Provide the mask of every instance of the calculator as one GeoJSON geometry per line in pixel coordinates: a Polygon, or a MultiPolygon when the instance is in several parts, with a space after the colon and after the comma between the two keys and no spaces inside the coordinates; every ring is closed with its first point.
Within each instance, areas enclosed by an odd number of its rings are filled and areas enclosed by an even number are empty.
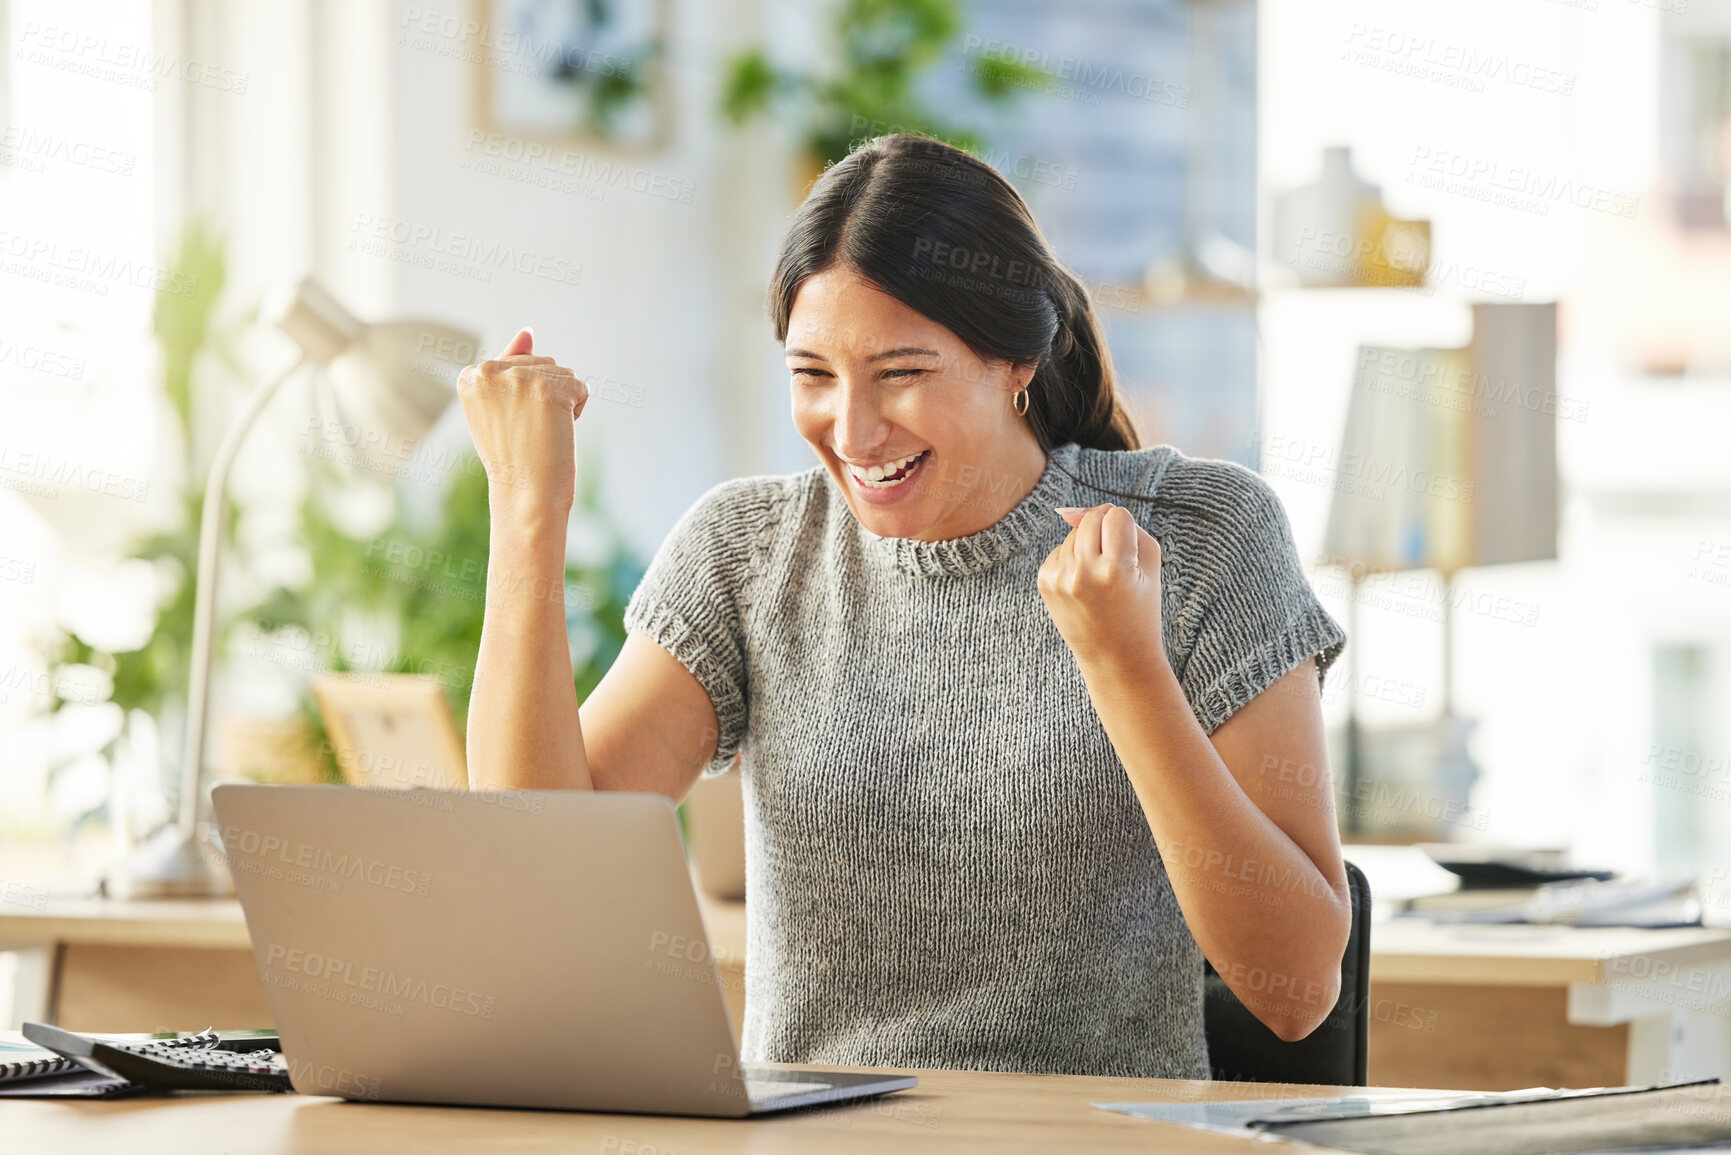
{"type": "Polygon", "coordinates": [[[227,1035],[209,1030],[186,1036],[162,1036],[130,1039],[80,1034],[41,1023],[25,1022],[22,1032],[29,1041],[73,1060],[94,1071],[135,1084],[147,1090],[228,1091],[293,1091],[288,1065],[280,1050],[280,1040],[270,1032],[235,1032],[227,1035]]]}

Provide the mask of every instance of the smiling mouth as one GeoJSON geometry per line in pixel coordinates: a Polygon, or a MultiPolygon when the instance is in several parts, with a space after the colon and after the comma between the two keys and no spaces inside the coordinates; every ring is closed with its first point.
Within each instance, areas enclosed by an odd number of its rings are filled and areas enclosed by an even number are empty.
{"type": "Polygon", "coordinates": [[[874,489],[891,489],[903,484],[921,465],[930,452],[930,449],[893,461],[881,466],[875,465],[864,470],[844,462],[847,471],[854,480],[863,487],[874,489]]]}

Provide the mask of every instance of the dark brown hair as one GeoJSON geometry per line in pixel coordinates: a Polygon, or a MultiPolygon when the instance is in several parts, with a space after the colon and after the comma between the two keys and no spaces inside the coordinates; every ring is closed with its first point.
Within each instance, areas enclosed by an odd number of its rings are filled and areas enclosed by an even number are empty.
{"type": "Polygon", "coordinates": [[[1068,442],[1109,451],[1141,447],[1118,393],[1111,358],[1084,285],[1055,256],[1018,192],[989,165],[941,140],[899,133],[867,141],[824,173],[798,210],[785,237],[769,291],[769,307],[778,341],[785,341],[795,294],[806,279],[837,265],[849,267],[890,296],[947,328],[982,358],[1038,367],[1030,382],[1027,418],[1044,453],[1068,442]]]}

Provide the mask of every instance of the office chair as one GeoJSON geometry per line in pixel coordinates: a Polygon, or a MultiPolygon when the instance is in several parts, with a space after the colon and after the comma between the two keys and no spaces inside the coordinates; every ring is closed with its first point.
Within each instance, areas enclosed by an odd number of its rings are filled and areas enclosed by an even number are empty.
{"type": "Polygon", "coordinates": [[[1364,1086],[1367,1082],[1370,890],[1362,870],[1347,861],[1346,868],[1351,904],[1351,930],[1341,966],[1341,987],[1337,1003],[1324,1022],[1307,1037],[1296,1042],[1284,1042],[1242,1004],[1211,965],[1205,965],[1204,1023],[1212,1078],[1219,1080],[1364,1086]]]}

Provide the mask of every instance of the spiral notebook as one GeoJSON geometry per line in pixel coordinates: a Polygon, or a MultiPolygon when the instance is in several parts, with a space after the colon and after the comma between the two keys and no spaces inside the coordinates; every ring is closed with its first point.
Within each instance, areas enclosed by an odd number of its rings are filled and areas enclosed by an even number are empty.
{"type": "Polygon", "coordinates": [[[8,1083],[68,1073],[83,1069],[75,1060],[65,1058],[51,1051],[28,1042],[0,1038],[0,1084],[8,1083]]]}
{"type": "Polygon", "coordinates": [[[27,1041],[17,1032],[0,1032],[0,1098],[108,1098],[133,1093],[138,1089],[131,1083],[85,1068],[75,1060],[66,1058],[27,1041]]]}

